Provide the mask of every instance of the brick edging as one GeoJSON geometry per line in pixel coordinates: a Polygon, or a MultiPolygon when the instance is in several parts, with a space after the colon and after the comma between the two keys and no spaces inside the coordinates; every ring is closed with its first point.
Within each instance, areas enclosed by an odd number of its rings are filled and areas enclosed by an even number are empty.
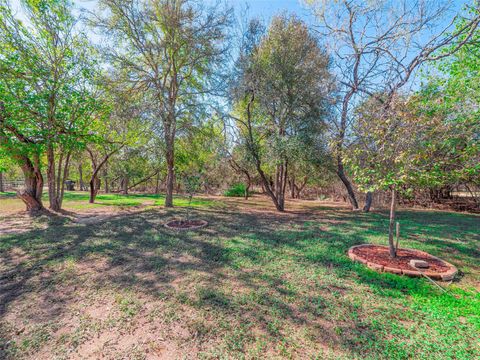
{"type": "Polygon", "coordinates": [[[450,268],[445,272],[440,273],[427,270],[422,272],[418,271],[413,268],[410,270],[404,270],[397,268],[384,266],[382,265],[367,261],[366,259],[362,258],[354,253],[353,250],[357,248],[363,247],[374,246],[381,246],[383,245],[367,244],[362,244],[350,247],[348,251],[348,255],[351,260],[365,264],[368,267],[379,272],[384,272],[396,274],[401,275],[406,275],[412,277],[421,277],[422,273],[433,279],[437,280],[448,281],[452,280],[458,272],[457,268],[453,265],[449,263],[444,260],[423,251],[414,249],[404,248],[404,250],[408,250],[413,251],[427,255],[432,258],[442,262],[450,268]]]}

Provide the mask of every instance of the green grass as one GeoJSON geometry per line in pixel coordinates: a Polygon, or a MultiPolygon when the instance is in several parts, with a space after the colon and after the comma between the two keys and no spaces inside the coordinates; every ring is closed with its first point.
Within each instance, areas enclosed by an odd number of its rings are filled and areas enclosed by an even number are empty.
{"type": "MultiPolygon", "coordinates": [[[[165,199],[165,195],[135,194],[124,195],[120,194],[100,194],[96,196],[95,204],[88,204],[89,196],[87,192],[66,192],[64,198],[65,204],[78,208],[92,206],[120,206],[124,207],[133,206],[138,206],[145,204],[159,206],[164,204],[165,199]]],[[[191,207],[210,205],[214,202],[209,199],[194,198],[191,203],[191,207]]],[[[187,206],[189,202],[187,197],[182,195],[174,196],[174,206],[187,206]]],[[[45,201],[47,201],[48,197],[44,195],[45,201]]]]}
{"type": "MultiPolygon", "coordinates": [[[[161,226],[167,219],[184,214],[185,210],[155,208],[89,226],[62,222],[21,234],[0,236],[0,254],[4,291],[0,293],[0,336],[6,358],[34,358],[38,351],[45,351],[53,357],[68,358],[68,354],[85,351],[84,344],[127,334],[136,339],[133,344],[109,342],[107,347],[95,342],[105,357],[141,358],[147,353],[160,355],[167,345],[172,357],[219,358],[418,359],[475,359],[480,355],[480,297],[478,290],[480,279],[480,216],[428,211],[399,211],[403,246],[421,249],[446,259],[459,267],[461,276],[443,293],[425,280],[378,273],[350,261],[346,254],[350,246],[363,243],[385,243],[388,221],[387,213],[362,214],[328,207],[308,208],[309,214],[279,216],[271,213],[255,214],[229,207],[212,207],[209,202],[197,204],[192,216],[209,220],[209,226],[196,232],[173,232],[161,226]],[[23,254],[20,264],[13,254],[23,254]]],[[[161,202],[160,197],[100,195],[99,201],[125,203],[146,199],[161,202]]],[[[83,201],[80,195],[72,194],[68,201],[83,201]]]]}
{"type": "MultiPolygon", "coordinates": [[[[118,194],[98,194],[94,204],[89,204],[89,192],[67,191],[64,196],[63,208],[68,209],[79,210],[84,209],[99,208],[107,206],[122,207],[131,207],[144,205],[149,206],[163,206],[165,199],[165,195],[131,194],[126,195],[118,194]]],[[[7,209],[12,211],[24,209],[24,205],[17,199],[14,192],[0,193],[0,199],[2,207],[0,210],[7,209]]],[[[203,199],[200,197],[194,197],[190,205],[192,207],[215,205],[211,199],[203,199]]],[[[184,207],[189,205],[188,197],[181,195],[176,195],[174,198],[174,206],[184,207]]],[[[48,206],[48,193],[44,193],[42,199],[45,206],[48,206]]]]}

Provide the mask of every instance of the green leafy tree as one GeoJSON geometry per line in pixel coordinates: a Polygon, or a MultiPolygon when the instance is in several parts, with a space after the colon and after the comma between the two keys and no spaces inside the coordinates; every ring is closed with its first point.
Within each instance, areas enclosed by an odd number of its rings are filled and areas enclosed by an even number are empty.
{"type": "Polygon", "coordinates": [[[61,208],[63,198],[64,182],[68,175],[70,158],[73,151],[83,146],[89,141],[90,135],[89,131],[97,105],[96,97],[92,92],[92,81],[94,77],[94,57],[85,35],[79,28],[76,20],[71,13],[71,2],[64,0],[26,0],[22,1],[23,9],[28,21],[24,23],[17,19],[7,1],[0,0],[0,67],[2,74],[0,81],[0,144],[22,169],[25,177],[25,189],[19,192],[19,196],[26,204],[28,210],[40,210],[43,206],[41,200],[43,185],[42,165],[45,154],[50,208],[57,211],[61,208]]]}
{"type": "Polygon", "coordinates": [[[468,159],[472,154],[470,148],[465,145],[475,140],[475,132],[458,122],[452,121],[442,113],[433,114],[430,108],[425,105],[425,96],[421,93],[409,98],[398,96],[394,97],[385,109],[382,96],[377,95],[357,108],[355,126],[356,140],[349,149],[347,161],[353,172],[355,180],[364,191],[389,190],[391,194],[389,237],[390,256],[395,257],[397,252],[393,241],[398,192],[408,192],[416,188],[424,188],[441,185],[450,179],[460,168],[457,163],[462,159],[468,159]]]}
{"type": "Polygon", "coordinates": [[[246,43],[242,49],[238,63],[239,72],[238,81],[234,89],[236,101],[235,116],[240,135],[254,163],[264,188],[278,211],[285,211],[285,194],[289,170],[299,151],[304,148],[305,138],[316,137],[324,131],[324,119],[328,114],[331,102],[330,94],[333,86],[328,57],[319,44],[319,40],[302,21],[295,17],[278,16],[273,19],[268,31],[264,35],[258,23],[252,22],[246,37],[246,43]],[[269,166],[273,171],[272,176],[274,180],[270,182],[269,170],[269,166]]]}
{"type": "MultiPolygon", "coordinates": [[[[480,31],[477,30],[472,36],[459,50],[449,57],[444,58],[435,64],[434,71],[425,73],[426,82],[418,95],[418,106],[422,108],[425,116],[442,118],[445,124],[450,126],[449,136],[443,141],[443,153],[449,153],[456,161],[441,164],[439,171],[445,176],[440,185],[440,189],[456,184],[464,184],[468,190],[470,185],[480,187],[480,110],[479,106],[480,102],[480,31]]],[[[465,41],[465,35],[451,45],[452,48],[465,41]]],[[[457,28],[464,28],[466,20],[463,19],[457,22],[457,28]]],[[[471,11],[478,14],[478,10],[471,11]]],[[[442,54],[451,50],[447,49],[442,54]]]]}
{"type": "MultiPolygon", "coordinates": [[[[339,99],[334,116],[329,123],[332,136],[332,147],[337,167],[336,172],[346,189],[353,208],[358,209],[358,202],[344,162],[344,152],[355,135],[352,128],[355,118],[354,112],[357,106],[375,94],[385,94],[387,103],[406,85],[410,84],[421,66],[445,58],[459,50],[473,36],[480,22],[477,11],[461,12],[456,17],[465,19],[460,26],[454,27],[454,21],[448,19],[455,7],[455,3],[450,1],[432,0],[413,1],[408,0],[386,1],[354,0],[305,0],[318,20],[318,26],[314,27],[323,35],[331,53],[338,86],[337,92],[339,99]]],[[[368,211],[370,203],[366,203],[364,210],[368,211]]],[[[475,3],[470,7],[474,9],[479,5],[475,3]]]]}
{"type": "Polygon", "coordinates": [[[173,196],[175,173],[175,141],[179,122],[202,111],[207,97],[211,100],[225,86],[219,77],[226,54],[226,31],[230,21],[230,11],[224,11],[218,8],[206,8],[199,0],[165,0],[140,2],[129,0],[102,0],[101,4],[108,10],[104,18],[93,17],[93,22],[108,35],[112,37],[112,46],[106,51],[109,61],[117,71],[122,71],[127,74],[126,85],[132,90],[141,93],[150,103],[149,110],[160,126],[158,127],[164,138],[164,147],[167,171],[165,207],[173,207],[173,196]]]}

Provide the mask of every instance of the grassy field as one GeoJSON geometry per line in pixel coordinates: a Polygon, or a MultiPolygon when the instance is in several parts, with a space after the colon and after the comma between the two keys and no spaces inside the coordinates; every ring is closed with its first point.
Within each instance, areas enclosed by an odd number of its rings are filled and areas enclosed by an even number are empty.
{"type": "MultiPolygon", "coordinates": [[[[155,205],[153,206],[163,205],[165,197],[163,195],[133,194],[127,196],[119,194],[99,194],[94,204],[88,203],[89,197],[88,192],[82,192],[77,191],[73,192],[66,192],[64,198],[63,207],[67,209],[74,210],[91,209],[100,208],[108,206],[119,207],[128,207],[146,205],[155,205]]],[[[23,203],[17,199],[14,192],[5,192],[0,194],[0,214],[7,212],[16,212],[24,210],[25,207],[23,203]]],[[[191,205],[192,206],[208,205],[212,202],[209,200],[194,198],[191,205]]],[[[179,206],[184,206],[188,205],[188,198],[176,196],[174,205],[179,206]]],[[[48,194],[44,193],[43,199],[44,205],[48,206],[48,194]]]]}
{"type": "MultiPolygon", "coordinates": [[[[133,195],[99,195],[98,205],[87,205],[84,192],[67,195],[65,206],[73,214],[106,208],[112,216],[85,224],[65,217],[27,218],[32,224],[25,232],[0,234],[0,359],[60,359],[83,358],[134,359],[255,359],[274,358],[329,359],[472,359],[480,357],[480,216],[443,212],[404,210],[399,212],[402,229],[402,246],[421,249],[454,263],[461,271],[459,278],[446,286],[449,293],[443,293],[425,280],[378,273],[350,261],[346,254],[350,246],[363,243],[386,243],[387,213],[355,213],[332,203],[297,201],[288,204],[286,214],[275,213],[266,198],[258,197],[249,200],[210,198],[196,200],[191,216],[208,220],[210,226],[193,232],[173,232],[161,226],[170,218],[185,216],[185,198],[176,199],[177,208],[164,210],[161,197],[133,195]],[[132,208],[130,212],[117,211],[132,208]]],[[[0,199],[0,222],[17,221],[20,215],[13,214],[19,201],[5,194],[0,199]]]]}

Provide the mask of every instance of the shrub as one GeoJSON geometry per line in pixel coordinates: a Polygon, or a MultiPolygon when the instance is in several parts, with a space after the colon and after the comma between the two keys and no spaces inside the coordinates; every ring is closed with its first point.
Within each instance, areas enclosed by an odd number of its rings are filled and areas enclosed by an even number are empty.
{"type": "Polygon", "coordinates": [[[243,197],[245,194],[246,189],[246,185],[242,183],[236,183],[238,184],[234,184],[228,189],[224,192],[224,196],[231,197],[243,197]]]}

